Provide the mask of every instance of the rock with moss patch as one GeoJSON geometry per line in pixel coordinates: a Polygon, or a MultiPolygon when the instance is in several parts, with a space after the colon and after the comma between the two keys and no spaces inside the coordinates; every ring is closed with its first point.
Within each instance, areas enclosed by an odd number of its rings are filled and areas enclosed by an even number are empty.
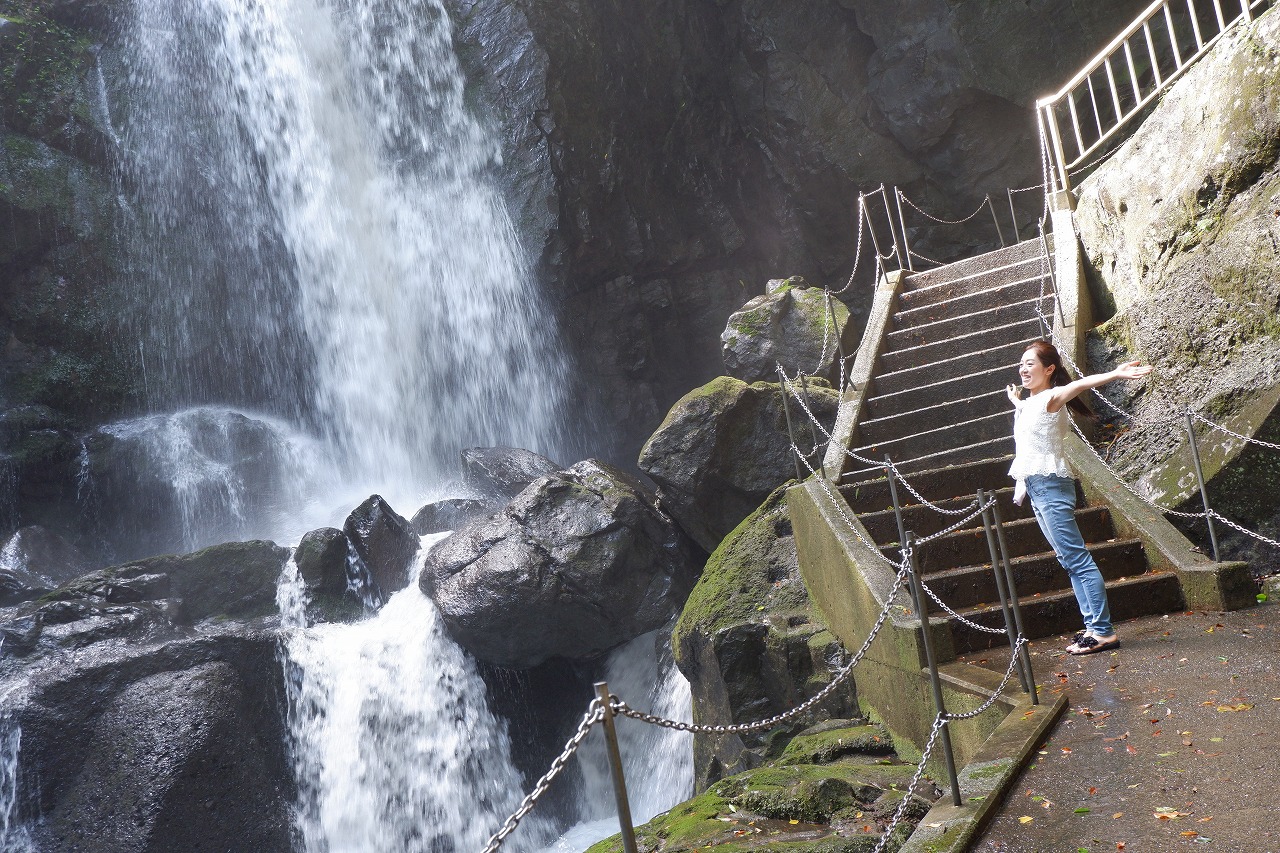
{"type": "Polygon", "coordinates": [[[479,659],[508,668],[528,668],[553,657],[587,659],[666,623],[684,602],[701,562],[701,553],[637,480],[597,460],[588,460],[531,484],[499,514],[469,522],[430,551],[420,584],[435,601],[452,636],[479,659]]]}
{"type": "MultiPolygon", "coordinates": [[[[678,665],[692,685],[694,720],[708,724],[747,722],[788,711],[827,685],[845,658],[841,647],[814,611],[800,575],[784,490],[779,489],[729,536],[711,556],[673,631],[673,644],[678,665]]],[[[761,734],[694,735],[695,785],[699,791],[723,776],[756,766],[781,752],[788,738],[805,726],[827,717],[846,718],[857,714],[856,693],[849,680],[806,717],[761,734]]]]}
{"type": "Polygon", "coordinates": [[[16,531],[0,549],[0,606],[37,597],[92,569],[93,565],[89,558],[52,531],[38,526],[27,526],[16,531]]]}
{"type": "MultiPolygon", "coordinates": [[[[642,450],[638,466],[657,483],[664,506],[702,547],[710,551],[780,485],[797,475],[779,384],[762,382],[750,384],[731,377],[720,377],[680,398],[642,450]]],[[[809,408],[829,430],[838,404],[838,394],[825,382],[816,380],[808,384],[809,408]]],[[[804,451],[812,448],[812,434],[800,407],[793,407],[793,425],[798,429],[797,442],[804,451]]],[[[809,464],[817,465],[816,453],[809,464]]]]}
{"type": "Polygon", "coordinates": [[[767,285],[765,294],[752,299],[730,317],[721,338],[724,363],[729,375],[747,382],[769,381],[777,378],[776,367],[780,363],[789,374],[798,371],[817,376],[829,377],[838,358],[839,340],[844,334],[850,315],[845,305],[837,297],[828,299],[825,291],[811,287],[799,276],[781,280],[771,280],[767,285]]]}

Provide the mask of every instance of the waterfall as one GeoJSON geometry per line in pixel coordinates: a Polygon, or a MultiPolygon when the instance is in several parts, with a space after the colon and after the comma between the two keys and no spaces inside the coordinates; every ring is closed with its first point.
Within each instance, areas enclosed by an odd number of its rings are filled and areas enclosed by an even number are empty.
{"type": "MultiPolygon", "coordinates": [[[[524,783],[511,763],[511,746],[505,726],[486,707],[484,684],[467,655],[445,635],[436,609],[414,581],[395,595],[374,617],[358,624],[305,626],[305,592],[291,560],[280,583],[278,601],[287,630],[284,643],[292,750],[300,793],[297,821],[305,850],[329,853],[398,853],[413,850],[450,851],[479,850],[520,803],[524,783]]],[[[551,836],[544,817],[531,813],[502,849],[515,851],[537,849],[551,836]]]]}
{"type": "MultiPolygon", "coordinates": [[[[27,829],[15,822],[18,794],[18,761],[21,743],[21,728],[15,716],[13,706],[14,694],[19,692],[19,684],[0,685],[0,849],[9,853],[33,853],[34,849],[27,829]]],[[[0,639],[0,655],[3,655],[3,639],[0,639]]]]}
{"type": "MultiPolygon", "coordinates": [[[[633,823],[638,826],[692,796],[693,775],[691,734],[621,718],[616,725],[633,823]]],[[[658,633],[641,636],[610,654],[602,674],[612,693],[626,700],[631,707],[668,719],[684,722],[692,722],[690,685],[676,667],[668,649],[658,642],[658,633]]],[[[548,853],[578,853],[596,842],[618,832],[615,799],[602,735],[594,733],[579,753],[583,779],[580,815],[581,821],[548,848],[548,853]]]]}
{"type": "Polygon", "coordinates": [[[277,416],[316,434],[340,480],[406,503],[454,472],[460,447],[509,443],[553,453],[561,436],[561,393],[567,368],[555,345],[555,326],[533,283],[493,175],[501,160],[497,143],[467,108],[448,15],[439,0],[200,0],[190,3],[138,0],[120,58],[128,85],[120,120],[130,201],[131,275],[138,280],[137,333],[152,405],[160,411],[215,404],[277,416]]]}

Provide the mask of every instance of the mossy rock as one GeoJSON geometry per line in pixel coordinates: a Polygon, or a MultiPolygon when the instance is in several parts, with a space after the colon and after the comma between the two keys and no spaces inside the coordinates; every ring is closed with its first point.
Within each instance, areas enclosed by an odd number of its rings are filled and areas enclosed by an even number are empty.
{"type": "MultiPolygon", "coordinates": [[[[914,769],[909,766],[839,764],[820,767],[810,766],[770,767],[746,772],[722,781],[706,792],[657,817],[636,830],[637,848],[646,853],[668,853],[712,847],[727,851],[804,851],[808,853],[870,853],[879,841],[880,834],[900,802],[914,769]]],[[[912,824],[928,807],[920,800],[920,808],[912,809],[909,821],[898,829],[886,849],[895,851],[911,831],[912,824]]],[[[589,848],[588,853],[617,853],[624,848],[616,835],[589,848]]]]}
{"type": "Polygon", "coordinates": [[[893,753],[892,741],[886,730],[877,725],[859,725],[811,733],[807,731],[796,736],[790,741],[779,759],[780,765],[823,764],[854,755],[888,755],[893,753]]]}

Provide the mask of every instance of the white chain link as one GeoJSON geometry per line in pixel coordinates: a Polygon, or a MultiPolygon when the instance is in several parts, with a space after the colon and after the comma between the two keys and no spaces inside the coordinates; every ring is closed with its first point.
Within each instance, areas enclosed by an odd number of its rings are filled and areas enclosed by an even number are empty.
{"type": "Polygon", "coordinates": [[[976,217],[990,202],[989,198],[983,200],[974,212],[962,219],[954,220],[949,220],[937,217],[922,209],[907,197],[905,193],[899,188],[895,187],[895,191],[899,199],[927,218],[939,224],[948,225],[958,225],[966,223],[976,217]]]}
{"type": "Polygon", "coordinates": [[[564,750],[551,764],[547,773],[538,780],[530,794],[525,797],[518,808],[489,840],[482,853],[494,853],[502,843],[517,827],[519,823],[532,809],[540,797],[545,793],[551,782],[562,770],[569,758],[573,756],[593,726],[604,718],[605,710],[602,700],[598,697],[589,704],[588,709],[575,734],[566,743],[564,750]]]}
{"type": "Polygon", "coordinates": [[[941,713],[936,717],[915,772],[891,821],[886,828],[872,853],[882,853],[892,834],[904,816],[915,790],[924,776],[927,763],[936,742],[940,730],[945,726],[947,721],[941,713]]]}
{"type": "Polygon", "coordinates": [[[865,206],[864,197],[861,193],[859,197],[858,230],[853,267],[846,285],[835,293],[840,295],[852,287],[859,265],[863,244],[864,228],[866,220],[869,215],[865,206]]]}
{"type": "Polygon", "coordinates": [[[945,718],[949,721],[954,720],[963,720],[975,718],[992,706],[1003,693],[1011,679],[1019,661],[1019,652],[1028,642],[1024,636],[1018,635],[1013,646],[1009,665],[1003,678],[996,690],[982,705],[970,712],[955,714],[948,713],[945,718]]]}
{"type": "Polygon", "coordinates": [[[1248,529],[1233,521],[1223,516],[1214,510],[1210,509],[1208,514],[1217,520],[1222,522],[1232,528],[1253,538],[1268,544],[1276,548],[1280,548],[1280,542],[1248,529]]]}
{"type": "Polygon", "coordinates": [[[1232,430],[1207,418],[1195,411],[1188,409],[1187,412],[1193,419],[1197,420],[1213,429],[1226,433],[1235,438],[1244,442],[1280,451],[1280,444],[1271,443],[1243,435],[1232,430]]]}
{"type": "Polygon", "coordinates": [[[996,635],[1007,635],[1007,629],[984,626],[974,622],[963,616],[948,605],[921,579],[921,586],[931,599],[936,603],[949,615],[970,629],[985,633],[996,635]]]}

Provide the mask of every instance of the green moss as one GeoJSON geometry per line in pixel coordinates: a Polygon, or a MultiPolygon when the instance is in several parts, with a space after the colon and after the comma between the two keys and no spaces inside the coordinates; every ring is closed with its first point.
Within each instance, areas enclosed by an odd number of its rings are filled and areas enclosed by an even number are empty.
{"type": "Polygon", "coordinates": [[[0,113],[6,125],[23,129],[35,135],[62,135],[76,111],[77,91],[83,76],[93,63],[92,40],[85,34],[53,21],[44,15],[30,2],[6,16],[10,22],[0,39],[4,48],[0,52],[0,113]]]}
{"type": "Polygon", "coordinates": [[[892,753],[892,742],[887,732],[879,726],[865,725],[838,729],[809,735],[798,735],[790,741],[779,759],[780,765],[825,764],[850,755],[887,755],[892,753]]]}

